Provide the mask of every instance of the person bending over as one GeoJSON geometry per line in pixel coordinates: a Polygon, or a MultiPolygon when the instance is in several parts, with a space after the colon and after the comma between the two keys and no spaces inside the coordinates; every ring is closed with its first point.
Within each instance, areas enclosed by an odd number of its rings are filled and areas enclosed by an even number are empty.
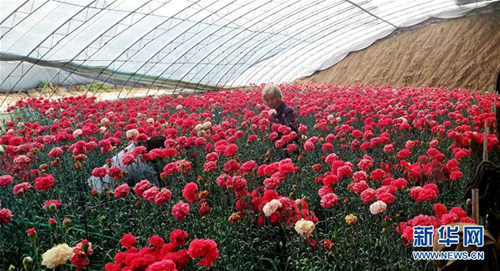
{"type": "MultiPolygon", "coordinates": [[[[123,171],[127,171],[128,175],[126,181],[131,187],[141,180],[146,179],[153,183],[159,183],[158,173],[156,171],[152,163],[141,161],[139,157],[137,157],[135,162],[129,165],[125,165],[121,162],[123,157],[127,152],[131,151],[137,147],[142,146],[146,147],[147,153],[154,149],[160,148],[164,148],[164,143],[166,139],[164,136],[155,136],[150,138],[144,143],[139,143],[133,142],[111,159],[111,167],[116,165],[123,171]]],[[[95,189],[101,193],[104,191],[104,187],[110,187],[110,184],[117,182],[107,175],[102,178],[91,176],[88,180],[88,184],[91,189],[95,189]]],[[[109,170],[110,167],[106,164],[103,167],[109,170]]]]}

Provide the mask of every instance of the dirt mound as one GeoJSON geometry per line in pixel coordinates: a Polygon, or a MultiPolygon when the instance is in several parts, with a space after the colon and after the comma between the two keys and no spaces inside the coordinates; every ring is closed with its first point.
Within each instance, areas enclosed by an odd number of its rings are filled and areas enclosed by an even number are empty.
{"type": "Polygon", "coordinates": [[[497,6],[490,8],[490,12],[485,14],[472,14],[464,18],[449,20],[405,32],[399,35],[381,40],[364,50],[351,53],[343,60],[332,67],[296,81],[336,84],[344,85],[357,83],[417,86],[425,85],[434,87],[445,86],[452,88],[461,87],[476,90],[488,90],[493,89],[500,69],[500,11],[497,6]]]}

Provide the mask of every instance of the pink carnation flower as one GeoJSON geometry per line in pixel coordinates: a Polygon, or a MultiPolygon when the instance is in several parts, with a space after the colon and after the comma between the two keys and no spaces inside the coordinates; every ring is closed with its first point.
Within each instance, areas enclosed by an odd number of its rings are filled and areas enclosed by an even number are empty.
{"type": "Polygon", "coordinates": [[[9,175],[3,175],[5,176],[0,176],[0,187],[3,186],[7,186],[12,184],[13,182],[13,177],[9,175]]]}
{"type": "Polygon", "coordinates": [[[21,189],[25,194],[31,187],[30,183],[24,182],[16,185],[15,184],[13,191],[16,196],[21,192],[21,189]]]}
{"type": "Polygon", "coordinates": [[[145,191],[151,187],[151,183],[150,182],[146,180],[143,180],[141,181],[135,185],[134,190],[134,191],[137,195],[138,196],[142,198],[143,196],[144,191],[145,191]]]}
{"type": "Polygon", "coordinates": [[[116,198],[120,198],[124,197],[128,195],[130,191],[130,187],[126,184],[122,184],[115,189],[114,193],[116,198]]]}
{"type": "Polygon", "coordinates": [[[162,188],[160,192],[157,194],[156,195],[154,199],[156,205],[159,206],[163,205],[163,204],[171,199],[172,195],[171,191],[165,188],[162,188]]]}
{"type": "Polygon", "coordinates": [[[335,193],[329,193],[325,195],[321,198],[321,206],[326,209],[326,208],[330,208],[338,204],[338,199],[335,193]]]}
{"type": "Polygon", "coordinates": [[[354,193],[359,194],[363,192],[364,191],[369,188],[369,187],[365,181],[361,181],[356,183],[355,183],[352,188],[352,190],[354,193]]]}
{"type": "Polygon", "coordinates": [[[159,193],[159,189],[156,187],[152,187],[148,189],[142,194],[142,195],[145,200],[149,201],[153,201],[158,193],[159,193]]]}
{"type": "Polygon", "coordinates": [[[367,189],[361,193],[361,197],[362,201],[366,204],[374,200],[376,195],[375,194],[375,190],[373,188],[369,188],[367,189]]]}
{"type": "Polygon", "coordinates": [[[171,214],[178,220],[183,220],[189,213],[190,207],[189,209],[189,204],[185,203],[182,200],[180,201],[172,207],[171,214]]]}

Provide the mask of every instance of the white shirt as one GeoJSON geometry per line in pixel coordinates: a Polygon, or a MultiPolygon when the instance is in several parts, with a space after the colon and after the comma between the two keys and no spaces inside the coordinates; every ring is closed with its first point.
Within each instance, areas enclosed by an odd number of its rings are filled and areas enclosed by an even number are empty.
{"type": "MultiPolygon", "coordinates": [[[[145,179],[149,181],[154,184],[158,184],[158,177],[156,172],[151,164],[142,162],[138,156],[135,162],[127,166],[122,163],[122,159],[125,154],[124,149],[111,159],[111,166],[119,166],[122,171],[126,171],[129,173],[128,178],[125,182],[126,184],[129,180],[134,183],[138,183],[141,180],[145,179]]],[[[117,186],[123,184],[123,180],[117,181],[107,175],[101,178],[92,176],[88,179],[88,183],[91,189],[95,189],[100,193],[104,192],[104,186],[111,190],[112,188],[117,186]]],[[[126,147],[127,152],[132,151],[136,146],[134,142],[126,147]]],[[[103,167],[109,170],[109,168],[106,163],[103,167]]]]}

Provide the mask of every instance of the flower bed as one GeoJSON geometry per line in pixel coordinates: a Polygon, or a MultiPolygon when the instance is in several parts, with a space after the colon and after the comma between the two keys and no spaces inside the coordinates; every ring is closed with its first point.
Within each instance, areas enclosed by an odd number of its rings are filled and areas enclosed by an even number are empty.
{"type": "MultiPolygon", "coordinates": [[[[11,119],[4,121],[3,134],[0,138],[0,200],[1,258],[7,259],[5,269],[11,264],[19,268],[24,264],[40,270],[64,264],[67,269],[143,270],[211,269],[222,270],[263,269],[322,270],[370,269],[409,270],[429,268],[430,262],[412,260],[413,226],[470,222],[471,210],[463,196],[465,186],[481,159],[485,120],[491,127],[496,121],[491,109],[495,96],[469,92],[463,89],[389,87],[347,86],[301,84],[297,85],[281,85],[287,103],[297,110],[300,124],[299,135],[275,124],[270,132],[268,108],[261,104],[260,89],[208,92],[200,96],[169,96],[113,101],[96,101],[94,97],[71,97],[53,101],[38,99],[24,100],[9,108],[11,119]],[[165,148],[148,151],[143,146],[124,153],[121,163],[131,166],[140,161],[150,163],[157,173],[156,178],[148,178],[134,184],[125,181],[131,173],[111,165],[111,158],[132,142],[141,142],[154,135],[166,135],[165,148]],[[278,132],[284,134],[278,143],[289,158],[267,162],[264,155],[278,132]],[[87,185],[90,176],[103,180],[111,178],[104,189],[92,189],[87,185]]],[[[497,136],[490,134],[487,145],[491,159],[498,163],[499,147],[497,136]]]]}

